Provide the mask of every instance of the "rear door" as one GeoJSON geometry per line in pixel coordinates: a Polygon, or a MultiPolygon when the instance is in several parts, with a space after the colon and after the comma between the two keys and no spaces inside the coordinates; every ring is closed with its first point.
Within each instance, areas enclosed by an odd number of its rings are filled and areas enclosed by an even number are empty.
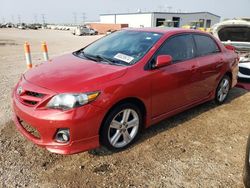
{"type": "Polygon", "coordinates": [[[165,41],[165,42],[155,55],[151,63],[153,64],[156,62],[157,56],[162,55],[171,55],[173,59],[173,63],[171,65],[157,69],[152,70],[152,112],[153,118],[165,114],[182,107],[193,102],[197,98],[195,89],[198,79],[197,73],[198,63],[194,58],[194,54],[195,48],[194,41],[191,34],[183,34],[181,35],[173,36],[165,41]]]}
{"type": "Polygon", "coordinates": [[[212,94],[217,85],[217,81],[221,74],[221,70],[223,67],[224,61],[223,54],[222,54],[220,49],[214,39],[213,39],[209,36],[205,34],[193,34],[194,40],[196,44],[196,54],[199,65],[198,73],[200,76],[199,84],[197,84],[197,96],[198,94],[200,98],[204,98],[207,97],[212,94]]]}

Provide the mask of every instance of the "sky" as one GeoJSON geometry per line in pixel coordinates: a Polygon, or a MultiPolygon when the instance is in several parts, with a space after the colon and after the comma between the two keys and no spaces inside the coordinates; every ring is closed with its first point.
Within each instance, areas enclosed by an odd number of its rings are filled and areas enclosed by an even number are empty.
{"type": "Polygon", "coordinates": [[[44,0],[40,1],[36,0],[0,0],[0,23],[5,22],[25,22],[32,23],[36,22],[43,23],[43,17],[46,23],[75,23],[75,21],[80,24],[83,20],[88,21],[99,21],[99,14],[112,13],[116,13],[137,12],[139,8],[142,12],[147,11],[169,11],[174,12],[179,11],[184,12],[207,11],[218,15],[222,17],[222,19],[226,18],[245,17],[250,17],[250,0],[239,0],[235,1],[227,0],[66,0],[44,0]]]}

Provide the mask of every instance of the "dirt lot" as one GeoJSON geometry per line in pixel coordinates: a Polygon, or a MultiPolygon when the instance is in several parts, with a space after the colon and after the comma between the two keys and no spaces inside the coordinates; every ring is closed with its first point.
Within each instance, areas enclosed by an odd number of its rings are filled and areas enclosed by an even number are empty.
{"type": "Polygon", "coordinates": [[[244,90],[235,88],[231,91],[228,102],[224,105],[218,106],[211,102],[201,105],[162,122],[143,132],[139,141],[132,147],[120,153],[110,153],[101,148],[75,155],[67,156],[56,155],[34,145],[17,132],[11,119],[10,94],[11,90],[26,67],[23,52],[23,42],[27,41],[31,42],[33,62],[38,63],[43,59],[40,50],[40,42],[44,40],[48,42],[49,51],[51,57],[78,49],[96,39],[98,37],[76,37],[65,31],[51,31],[47,30],[33,31],[25,31],[10,29],[0,29],[0,117],[0,187],[102,187],[228,187],[243,187],[242,174],[244,159],[244,152],[248,134],[250,130],[250,93],[244,90]]]}

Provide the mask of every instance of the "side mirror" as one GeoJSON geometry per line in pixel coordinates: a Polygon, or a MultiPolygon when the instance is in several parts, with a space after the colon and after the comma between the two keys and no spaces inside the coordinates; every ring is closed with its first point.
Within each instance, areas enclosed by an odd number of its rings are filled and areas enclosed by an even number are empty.
{"type": "Polygon", "coordinates": [[[230,45],[225,45],[225,48],[229,50],[235,51],[236,49],[234,46],[230,45]]]}
{"type": "Polygon", "coordinates": [[[169,55],[159,55],[157,58],[155,66],[155,68],[159,68],[170,65],[172,62],[172,57],[169,55]]]}

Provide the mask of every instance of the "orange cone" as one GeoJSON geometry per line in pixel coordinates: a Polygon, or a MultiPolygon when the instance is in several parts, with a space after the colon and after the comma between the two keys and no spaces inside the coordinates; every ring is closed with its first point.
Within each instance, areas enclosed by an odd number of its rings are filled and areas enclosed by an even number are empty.
{"type": "Polygon", "coordinates": [[[31,57],[30,46],[28,42],[25,42],[24,47],[26,62],[26,64],[28,69],[32,68],[32,62],[31,57]]]}
{"type": "Polygon", "coordinates": [[[48,52],[48,50],[46,42],[42,42],[42,50],[45,62],[46,61],[50,60],[49,59],[48,52]]]}

